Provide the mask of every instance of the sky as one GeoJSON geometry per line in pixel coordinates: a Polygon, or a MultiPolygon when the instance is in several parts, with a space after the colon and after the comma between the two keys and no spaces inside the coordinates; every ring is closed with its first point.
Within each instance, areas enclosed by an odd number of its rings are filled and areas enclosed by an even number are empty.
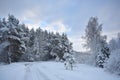
{"type": "Polygon", "coordinates": [[[44,30],[45,30],[62,33],[66,33],[68,36],[68,37],[73,44],[73,49],[77,51],[84,51],[87,49],[83,48],[84,41],[81,37],[85,35],[85,29],[90,17],[98,17],[98,22],[101,24],[103,24],[102,33],[103,35],[107,35],[107,41],[117,36],[117,33],[120,32],[120,0],[0,0],[0,18],[7,17],[9,13],[13,15],[21,21],[21,23],[25,23],[28,27],[29,29],[33,28],[35,29],[39,27],[40,27],[44,30]]]}

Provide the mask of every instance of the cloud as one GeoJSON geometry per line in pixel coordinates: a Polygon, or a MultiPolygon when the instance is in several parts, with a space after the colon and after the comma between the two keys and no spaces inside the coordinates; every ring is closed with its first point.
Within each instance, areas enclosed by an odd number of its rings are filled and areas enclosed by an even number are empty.
{"type": "Polygon", "coordinates": [[[0,16],[1,18],[7,16],[9,13],[14,15],[29,27],[29,29],[34,28],[36,29],[37,28],[40,26],[42,29],[51,31],[63,33],[63,32],[67,33],[69,37],[73,43],[73,46],[75,50],[83,50],[81,43],[82,42],[80,37],[83,35],[84,35],[84,30],[89,18],[92,16],[98,16],[100,24],[101,23],[103,23],[103,34],[107,34],[108,36],[108,40],[110,40],[110,38],[115,36],[118,33],[114,33],[119,31],[116,30],[120,30],[120,9],[119,11],[120,4],[119,6],[120,1],[116,0],[105,1],[105,0],[96,1],[96,0],[91,1],[81,0],[11,0],[0,0],[0,16]],[[73,37],[74,36],[76,37],[73,37]]]}
{"type": "Polygon", "coordinates": [[[87,51],[87,49],[83,47],[83,45],[85,42],[81,37],[80,35],[75,35],[77,36],[70,36],[69,39],[72,43],[73,41],[73,49],[76,51],[83,51],[81,52],[87,51]]]}
{"type": "Polygon", "coordinates": [[[30,24],[28,23],[25,25],[30,29],[34,28],[36,30],[39,26],[39,24],[37,23],[30,24]]]}
{"type": "Polygon", "coordinates": [[[106,25],[106,24],[110,26],[106,26],[109,27],[118,27],[116,26],[120,25],[119,20],[120,22],[120,17],[119,13],[120,15],[120,10],[116,10],[118,9],[109,5],[105,5],[107,6],[103,6],[98,13],[98,17],[100,18],[100,21],[106,25]]]}
{"type": "Polygon", "coordinates": [[[44,30],[48,30],[48,31],[56,33],[57,32],[62,33],[66,33],[71,31],[71,28],[67,27],[69,26],[62,23],[64,22],[60,21],[56,21],[49,24],[45,24],[47,25],[41,28],[44,30]]]}
{"type": "Polygon", "coordinates": [[[107,42],[109,42],[112,38],[116,38],[118,33],[120,33],[120,30],[113,30],[115,31],[108,32],[104,32],[103,35],[107,35],[107,42]]]}
{"type": "Polygon", "coordinates": [[[101,24],[102,22],[103,24],[103,35],[107,35],[107,41],[108,43],[110,39],[111,40],[113,38],[117,37],[118,32],[120,32],[120,21],[119,23],[120,19],[120,9],[119,11],[117,6],[119,6],[114,4],[116,6],[114,6],[110,4],[108,5],[106,5],[102,6],[100,10],[98,16],[101,24]]]}
{"type": "Polygon", "coordinates": [[[26,24],[29,29],[33,29],[31,28],[37,29],[39,27],[44,30],[46,30],[50,32],[55,32],[53,33],[59,32],[60,34],[65,33],[67,33],[71,31],[71,28],[67,25],[65,25],[62,21],[58,20],[60,21],[51,22],[53,23],[48,23],[44,21],[36,22],[32,20],[25,20],[26,24]]]}

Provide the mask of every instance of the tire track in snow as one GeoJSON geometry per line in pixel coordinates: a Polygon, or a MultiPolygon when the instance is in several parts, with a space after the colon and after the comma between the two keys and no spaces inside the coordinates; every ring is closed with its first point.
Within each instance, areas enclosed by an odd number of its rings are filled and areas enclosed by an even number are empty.
{"type": "Polygon", "coordinates": [[[49,76],[47,76],[41,71],[39,70],[41,69],[36,68],[37,72],[38,70],[39,75],[41,75],[44,79],[45,80],[51,80],[47,77],[49,76]]]}
{"type": "Polygon", "coordinates": [[[25,73],[24,80],[29,80],[28,77],[30,77],[31,70],[30,69],[30,64],[25,64],[25,73]]]}
{"type": "Polygon", "coordinates": [[[25,73],[24,80],[51,80],[47,77],[49,76],[47,76],[40,70],[35,66],[32,65],[31,67],[31,64],[25,64],[26,69],[25,67],[26,72],[25,73]]]}
{"type": "Polygon", "coordinates": [[[37,68],[39,72],[41,72],[43,74],[47,74],[45,75],[46,77],[47,78],[51,78],[48,80],[65,80],[63,78],[58,75],[54,74],[51,74],[51,73],[47,68],[46,66],[42,66],[39,68],[37,68]],[[47,73],[43,73],[44,72],[48,72],[47,73]],[[47,75],[48,73],[49,75],[48,77],[47,75]]]}

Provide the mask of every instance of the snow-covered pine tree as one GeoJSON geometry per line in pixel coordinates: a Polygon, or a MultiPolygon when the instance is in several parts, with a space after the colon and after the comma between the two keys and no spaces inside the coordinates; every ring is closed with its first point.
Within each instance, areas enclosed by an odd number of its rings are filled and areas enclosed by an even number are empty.
{"type": "Polygon", "coordinates": [[[60,43],[61,37],[59,33],[55,33],[57,34],[52,35],[51,39],[51,43],[52,47],[50,54],[53,56],[55,56],[57,60],[60,60],[61,54],[61,49],[60,45],[62,45],[60,43]]]}
{"type": "Polygon", "coordinates": [[[22,37],[21,40],[25,43],[26,51],[25,49],[25,54],[23,54],[20,60],[23,61],[29,61],[29,57],[31,51],[32,53],[32,49],[30,49],[30,39],[31,41],[30,36],[30,32],[28,28],[28,27],[25,26],[25,24],[22,24],[20,25],[22,37]]]}
{"type": "Polygon", "coordinates": [[[104,67],[104,64],[109,57],[110,53],[110,50],[108,45],[106,41],[106,37],[104,36],[102,37],[101,35],[100,44],[99,42],[98,52],[96,60],[97,67],[98,66],[102,68],[104,67]]]}
{"type": "Polygon", "coordinates": [[[67,53],[72,54],[73,53],[72,50],[73,52],[72,44],[68,39],[66,33],[65,35],[63,32],[61,41],[62,51],[63,55],[67,53]]]}
{"type": "Polygon", "coordinates": [[[26,49],[24,41],[26,39],[22,39],[25,38],[25,32],[24,32],[22,27],[19,23],[19,20],[14,17],[13,15],[9,15],[8,18],[8,27],[10,28],[9,33],[7,39],[10,43],[10,46],[8,47],[10,52],[8,52],[12,54],[10,55],[12,59],[10,60],[13,62],[19,61],[23,53],[24,54],[25,53],[25,49],[26,49]]]}
{"type": "Polygon", "coordinates": [[[0,30],[2,34],[1,36],[2,40],[0,45],[4,45],[4,47],[2,47],[2,53],[1,51],[2,55],[4,51],[4,56],[6,53],[6,57],[5,60],[6,58],[5,62],[8,63],[19,61],[19,60],[21,56],[25,51],[25,45],[23,41],[21,40],[22,36],[20,26],[19,28],[20,24],[19,26],[19,20],[14,17],[13,15],[9,15],[8,18],[8,20],[7,21],[3,20],[4,28],[3,26],[0,30]]]}
{"type": "Polygon", "coordinates": [[[34,29],[32,29],[29,31],[28,32],[25,28],[25,30],[27,34],[28,35],[26,35],[28,39],[27,38],[26,45],[26,50],[25,54],[22,55],[21,60],[24,61],[34,61],[33,56],[33,47],[34,43],[35,33],[34,29]]]}
{"type": "Polygon", "coordinates": [[[34,51],[33,55],[34,53],[34,58],[37,62],[38,61],[42,58],[40,58],[41,52],[42,48],[41,50],[42,38],[42,31],[39,27],[36,31],[35,36],[35,38],[34,42],[35,40],[34,45],[34,49],[33,47],[34,51]]]}
{"type": "Polygon", "coordinates": [[[68,40],[67,35],[64,34],[60,35],[59,33],[55,33],[57,34],[53,36],[51,42],[52,47],[51,54],[51,55],[56,56],[57,60],[64,60],[63,55],[67,52],[69,52],[69,54],[72,50],[72,43],[68,40]]]}
{"type": "Polygon", "coordinates": [[[51,37],[50,33],[47,32],[47,30],[45,30],[43,36],[44,37],[43,40],[44,45],[43,43],[44,46],[42,46],[43,52],[43,59],[41,60],[49,60],[53,58],[51,54],[50,53],[52,49],[52,46],[50,45],[51,41],[51,37]]]}
{"type": "Polygon", "coordinates": [[[47,54],[45,50],[44,52],[44,48],[46,44],[46,40],[44,39],[48,36],[46,36],[47,34],[40,28],[39,27],[36,31],[35,35],[34,46],[33,48],[34,50],[33,54],[35,55],[34,58],[34,59],[38,61],[41,60],[47,60],[45,58],[47,54]]]}
{"type": "Polygon", "coordinates": [[[1,21],[0,19],[0,62],[10,63],[11,61],[11,59],[9,55],[8,57],[8,53],[6,49],[7,49],[7,48],[10,44],[6,39],[7,36],[9,31],[9,28],[6,26],[7,22],[4,17],[1,21]]]}
{"type": "Polygon", "coordinates": [[[43,49],[44,49],[44,53],[46,54],[45,58],[46,60],[53,59],[55,57],[51,55],[51,52],[53,48],[52,41],[53,35],[55,34],[51,33],[48,33],[48,34],[45,39],[46,44],[45,45],[43,49]]]}

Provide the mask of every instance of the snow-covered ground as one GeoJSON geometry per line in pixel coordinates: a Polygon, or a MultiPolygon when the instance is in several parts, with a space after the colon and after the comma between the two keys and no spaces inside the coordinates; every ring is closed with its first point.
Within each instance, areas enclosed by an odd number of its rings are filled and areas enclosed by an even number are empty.
{"type": "Polygon", "coordinates": [[[120,80],[120,77],[116,76],[117,75],[110,74],[106,72],[104,72],[104,70],[99,68],[93,67],[83,64],[77,64],[74,68],[74,70],[65,70],[64,65],[63,63],[57,62],[25,62],[23,63],[13,63],[9,65],[0,65],[0,80],[120,80]]]}

